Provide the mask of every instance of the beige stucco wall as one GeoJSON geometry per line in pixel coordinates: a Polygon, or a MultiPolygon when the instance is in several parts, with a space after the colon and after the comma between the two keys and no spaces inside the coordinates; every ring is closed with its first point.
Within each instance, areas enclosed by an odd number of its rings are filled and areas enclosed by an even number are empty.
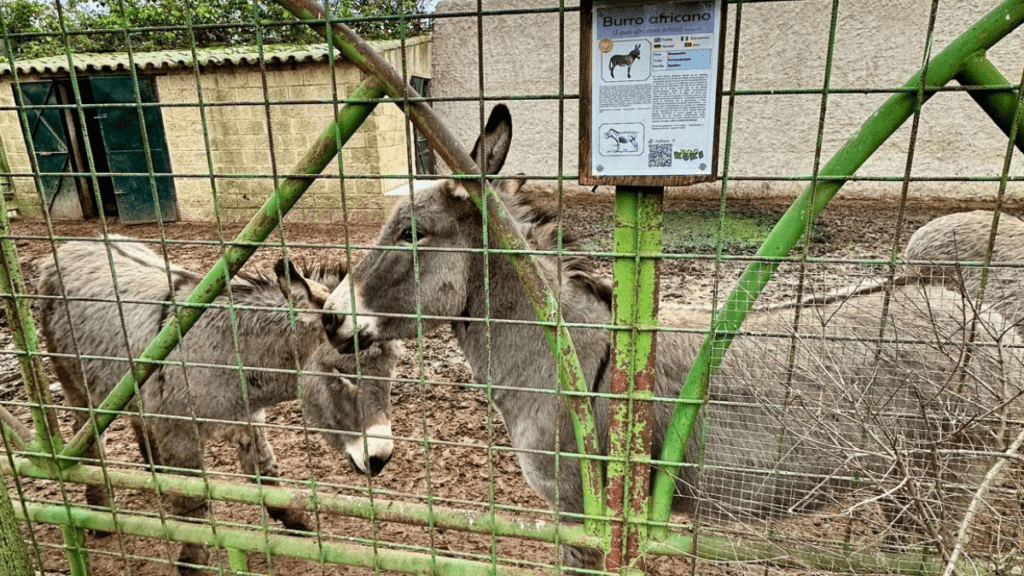
{"type": "MultiPolygon", "coordinates": [[[[0,107],[8,109],[0,109],[0,137],[2,137],[11,173],[16,174],[28,174],[32,172],[17,113],[11,109],[15,106],[13,91],[8,80],[0,79],[0,107]]],[[[36,217],[40,215],[33,178],[27,177],[15,177],[11,179],[16,191],[15,203],[21,216],[36,217]]]]}
{"type": "MultiPolygon", "coordinates": [[[[730,183],[732,193],[797,192],[803,184],[758,179],[810,175],[814,167],[821,94],[788,95],[766,94],[736,96],[729,170],[733,177],[756,179],[730,183]]],[[[756,3],[743,5],[736,89],[742,91],[823,88],[832,2],[809,1],[756,3]]],[[[558,95],[560,74],[565,76],[564,93],[575,94],[579,91],[579,13],[569,12],[560,26],[558,13],[483,16],[483,90],[486,97],[558,95]],[[564,35],[564,62],[559,57],[561,31],[564,35]]],[[[902,84],[921,66],[931,3],[918,0],[867,0],[839,3],[831,88],[855,90],[894,87],[902,84]]],[[[1008,139],[964,92],[938,93],[923,109],[912,168],[912,177],[951,178],[1000,175],[1008,139]]],[[[516,135],[506,169],[534,174],[577,174],[578,142],[578,106],[575,98],[564,100],[563,129],[560,133],[558,101],[527,101],[511,103],[516,135]],[[557,149],[564,148],[564,165],[559,168],[557,149]]],[[[477,18],[437,18],[434,33],[434,95],[440,97],[474,96],[479,90],[477,18]]],[[[832,93],[828,98],[821,158],[826,161],[887,98],[887,94],[832,93]]],[[[936,53],[1000,2],[993,0],[940,1],[933,42],[936,53]]],[[[906,168],[911,125],[908,121],[858,172],[864,176],[901,177],[906,168]]],[[[468,147],[479,130],[479,105],[474,102],[438,102],[435,107],[468,147]]],[[[1024,64],[1024,31],[1018,29],[990,51],[989,58],[1014,83],[1019,81],[1024,64]]],[[[909,189],[913,198],[939,195],[990,197],[998,186],[992,183],[914,182],[909,189]]],[[[899,193],[900,183],[855,182],[842,189],[847,196],[899,193]]],[[[557,0],[483,1],[484,10],[558,7],[557,0]]],[[[724,82],[729,87],[737,9],[730,4],[724,82]]],[[[476,11],[476,0],[443,0],[438,13],[476,11]]],[[[1024,175],[1024,156],[1016,151],[1011,175],[1024,175]]],[[[724,113],[720,141],[724,149],[727,122],[724,113]]],[[[1010,183],[1011,191],[1024,192],[1024,183],[1010,183]]]]}
{"type": "MultiPolygon", "coordinates": [[[[209,161],[195,77],[191,69],[167,70],[155,77],[160,103],[186,105],[161,108],[181,219],[186,220],[214,220],[214,185],[221,208],[222,220],[248,220],[273,189],[273,174],[287,175],[333,117],[331,68],[323,62],[267,66],[267,97],[271,102],[268,121],[260,72],[257,66],[224,66],[204,68],[200,74],[209,150],[209,161]],[[211,183],[210,160],[216,177],[211,183]]],[[[380,194],[397,185],[394,181],[365,176],[408,173],[404,116],[395,105],[380,104],[343,149],[342,161],[345,174],[344,189],[350,219],[381,218],[395,201],[380,194]]],[[[342,221],[342,188],[337,161],[324,172],[335,177],[317,180],[290,214],[291,220],[342,221]]],[[[0,110],[0,123],[13,172],[31,172],[16,113],[0,110]]],[[[430,42],[427,38],[411,40],[407,45],[405,66],[409,75],[430,77],[430,42]]],[[[339,99],[349,95],[364,78],[359,69],[341,60],[334,65],[339,99]]],[[[16,183],[20,208],[26,216],[40,215],[32,179],[20,179],[16,183]]],[[[381,53],[400,71],[402,66],[400,47],[395,45],[381,53]]],[[[14,104],[9,80],[0,81],[0,105],[14,104]]],[[[19,80],[28,81],[34,78],[23,74],[19,80]]]]}

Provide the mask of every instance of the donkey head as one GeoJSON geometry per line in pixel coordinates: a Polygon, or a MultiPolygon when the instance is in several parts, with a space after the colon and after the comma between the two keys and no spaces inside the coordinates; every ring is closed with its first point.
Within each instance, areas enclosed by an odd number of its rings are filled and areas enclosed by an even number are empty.
{"type": "Polygon", "coordinates": [[[304,366],[307,373],[303,397],[303,410],[308,423],[318,429],[332,447],[347,454],[353,466],[361,472],[376,476],[391,458],[394,448],[391,425],[390,391],[392,375],[400,354],[400,344],[396,342],[381,342],[359,353],[359,367],[354,354],[340,354],[330,344],[324,343],[304,366]],[[367,378],[356,378],[357,371],[367,378]]]}
{"type": "MultiPolygon", "coordinates": [[[[332,293],[324,309],[337,313],[323,315],[329,339],[342,351],[349,350],[357,333],[361,348],[373,341],[416,337],[419,322],[424,331],[429,331],[462,315],[466,310],[470,287],[482,283],[481,256],[464,250],[482,247],[482,216],[459,181],[445,180],[397,206],[381,230],[377,248],[371,250],[332,293]]],[[[512,133],[511,117],[507,107],[498,104],[492,111],[485,128],[473,148],[472,155],[483,174],[494,174],[501,170],[508,152],[512,133]]]]}

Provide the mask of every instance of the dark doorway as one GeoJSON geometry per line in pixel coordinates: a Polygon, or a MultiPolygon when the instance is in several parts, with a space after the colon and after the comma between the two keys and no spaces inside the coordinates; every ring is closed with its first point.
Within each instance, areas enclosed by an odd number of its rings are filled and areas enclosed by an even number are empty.
{"type": "MultiPolygon", "coordinates": [[[[69,79],[60,79],[22,83],[21,88],[26,100],[26,118],[41,176],[39,180],[47,210],[55,218],[88,218],[101,214],[105,216],[117,215],[122,223],[129,224],[177,220],[177,209],[174,185],[161,112],[158,106],[143,106],[141,123],[132,77],[128,76],[98,76],[88,78],[78,85],[84,114],[73,108],[39,108],[34,106],[72,105],[76,102],[69,79]],[[114,176],[74,176],[73,173],[90,173],[89,154],[96,174],[109,173],[114,176]],[[90,104],[111,105],[96,108],[90,104]],[[82,115],[86,120],[82,130],[82,115]]],[[[138,80],[139,100],[144,104],[158,102],[153,77],[139,76],[138,80]]]]}

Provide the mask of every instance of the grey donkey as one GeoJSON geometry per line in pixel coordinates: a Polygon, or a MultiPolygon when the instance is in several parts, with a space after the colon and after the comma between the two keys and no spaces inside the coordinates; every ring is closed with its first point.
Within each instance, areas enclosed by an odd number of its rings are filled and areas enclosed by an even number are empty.
{"type": "Polygon", "coordinates": [[[631,67],[634,61],[640,58],[640,44],[636,44],[633,50],[632,50],[627,54],[612,55],[609,62],[609,66],[611,77],[614,78],[615,68],[619,66],[627,66],[627,78],[631,78],[631,67]]]}
{"type": "Polygon", "coordinates": [[[984,293],[981,293],[982,267],[964,266],[958,263],[965,261],[984,262],[988,249],[994,216],[993,211],[977,211],[950,214],[934,219],[914,232],[902,254],[902,260],[918,262],[914,272],[928,279],[939,282],[976,300],[980,297],[984,305],[993,307],[1013,322],[1019,329],[1024,328],[1024,268],[1001,266],[997,264],[1024,262],[1024,221],[1007,214],[1001,214],[991,256],[992,267],[988,268],[984,293]]]}
{"type": "MultiPolygon", "coordinates": [[[[228,294],[221,294],[167,360],[196,363],[185,368],[171,364],[160,366],[143,386],[139,398],[146,417],[131,419],[143,456],[152,464],[196,470],[202,467],[203,443],[214,435],[226,435],[236,443],[242,471],[249,476],[259,473],[264,484],[277,484],[278,466],[262,426],[265,408],[299,397],[299,383],[293,370],[304,365],[313,373],[303,379],[304,410],[309,425],[322,429],[329,444],[346,452],[357,470],[377,475],[392,456],[389,392],[392,372],[397,360],[396,344],[384,343],[360,354],[362,380],[341,378],[337,374],[356,374],[355,358],[327,345],[320,312],[324,298],[345,273],[335,262],[310,266],[315,279],[306,279],[289,261],[278,261],[274,276],[237,275],[230,285],[230,295],[236,305],[237,351],[234,341],[228,294]],[[296,309],[293,329],[287,308],[289,300],[296,309]],[[237,365],[244,365],[245,393],[237,365]]],[[[183,301],[202,277],[167,262],[142,243],[112,235],[108,244],[116,279],[116,291],[105,242],[97,241],[67,242],[56,251],[59,270],[51,256],[40,263],[38,294],[49,297],[40,301],[42,328],[55,369],[79,428],[89,420],[88,406],[97,406],[169,317],[169,300],[183,301]]],[[[169,496],[169,511],[175,515],[203,517],[209,506],[203,498],[169,496]]],[[[205,547],[186,543],[181,551],[179,571],[184,574],[199,573],[189,564],[203,564],[209,556],[205,547]]],[[[303,511],[269,508],[270,515],[292,529],[309,528],[303,511]]],[[[91,505],[109,505],[109,495],[103,486],[88,487],[86,497],[91,505]]],[[[97,458],[100,450],[95,444],[87,456],[97,458]]],[[[134,402],[131,411],[138,412],[140,405],[134,402]]]]}
{"type": "MultiPolygon", "coordinates": [[[[818,306],[787,306],[751,316],[710,383],[710,400],[687,447],[676,487],[675,510],[693,513],[700,503],[701,518],[738,519],[787,515],[848,501],[856,490],[892,491],[887,509],[893,525],[919,535],[942,523],[954,500],[926,494],[932,488],[963,492],[976,464],[964,446],[981,451],[994,439],[988,414],[1019,395],[1021,359],[1013,333],[997,313],[980,314],[976,332],[971,332],[972,311],[959,295],[939,287],[903,286],[893,290],[886,305],[879,294],[818,306]],[[918,499],[899,498],[908,486],[915,488],[918,499]],[[930,461],[931,448],[946,456],[930,461]]],[[[357,333],[361,345],[377,340],[415,337],[418,326],[414,313],[420,305],[424,333],[448,322],[478,382],[492,382],[493,402],[504,420],[527,483],[561,511],[582,513],[579,462],[564,453],[556,466],[555,451],[577,451],[564,398],[549,392],[557,386],[556,364],[524,289],[509,260],[500,252],[482,253],[482,215],[458,181],[444,181],[397,206],[379,233],[378,248],[365,256],[335,290],[324,307],[339,314],[328,330],[335,345],[347,346],[357,333]],[[415,280],[412,245],[418,253],[418,286],[415,280]]],[[[611,285],[588,260],[574,256],[537,256],[552,289],[561,299],[561,312],[566,323],[607,325],[611,318],[611,285]]],[[[653,454],[660,452],[675,399],[705,334],[672,330],[658,336],[653,435],[653,454]]],[[[550,250],[558,231],[553,216],[518,188],[519,182],[505,179],[495,185],[532,247],[550,250]]],[[[570,331],[590,390],[608,393],[611,351],[609,330],[574,326],[570,331]]],[[[512,125],[508,109],[501,104],[494,109],[472,153],[484,173],[499,173],[510,145],[512,125]]],[[[663,304],[661,325],[706,331],[710,326],[710,311],[663,304]]],[[[563,560],[570,566],[600,567],[597,551],[565,547],[563,560]]],[[[607,446],[609,405],[605,397],[592,400],[602,446],[607,446]]],[[[499,247],[492,234],[488,246],[499,247]]]]}

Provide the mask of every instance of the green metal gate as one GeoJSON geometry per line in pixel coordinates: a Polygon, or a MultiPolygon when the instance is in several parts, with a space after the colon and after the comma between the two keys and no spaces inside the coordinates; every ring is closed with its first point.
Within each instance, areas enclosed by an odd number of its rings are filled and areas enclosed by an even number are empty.
{"type": "Polygon", "coordinates": [[[108,166],[113,174],[112,181],[120,219],[123,223],[132,224],[161,221],[169,223],[178,219],[174,184],[165,135],[161,109],[155,106],[135,106],[135,101],[148,105],[158,102],[155,86],[152,77],[110,76],[93,76],[88,79],[95,104],[119,104],[126,105],[97,108],[95,116],[99,123],[108,166]],[[119,176],[117,174],[143,174],[138,176],[119,176]],[[144,137],[148,142],[148,148],[143,143],[144,137]]]}
{"type": "MultiPolygon", "coordinates": [[[[17,236],[0,205],[2,257],[0,285],[28,400],[9,404],[32,415],[33,431],[2,405],[5,457],[1,464],[15,497],[14,514],[30,529],[26,540],[13,535],[5,497],[0,503],[0,536],[7,542],[28,541],[39,562],[43,525],[59,525],[71,574],[86,574],[91,550],[83,531],[96,530],[147,537],[162,546],[174,542],[202,543],[226,550],[228,562],[212,568],[223,573],[276,573],[275,558],[301,558],[312,562],[299,570],[328,572],[327,563],[417,574],[535,574],[552,566],[531,558],[506,559],[499,551],[499,540],[507,537],[596,548],[602,552],[604,573],[637,574],[645,570],[644,559],[657,554],[718,561],[758,563],[756,570],[834,571],[852,573],[999,573],[1003,568],[998,551],[965,565],[962,541],[940,555],[929,549],[866,553],[850,550],[849,537],[826,542],[746,541],[741,525],[736,536],[709,535],[670,516],[676,475],[684,460],[684,450],[709,394],[709,382],[762,290],[826,205],[870,156],[909,118],[917,122],[923,105],[952,79],[979,89],[971,93],[1009,138],[996,209],[1001,205],[1015,145],[1021,147],[1022,86],[1003,79],[985,59],[984,52],[1024,23],[1024,1],[1004,1],[932,58],[882,105],[828,162],[816,167],[805,190],[769,234],[727,300],[717,310],[674,408],[671,431],[660,455],[651,460],[643,449],[645,418],[634,416],[651,408],[652,397],[643,386],[658,339],[657,303],[663,205],[660,190],[623,188],[616,195],[614,251],[614,295],[614,340],[612,406],[612,434],[599,439],[591,394],[557,299],[543,277],[536,252],[521,235],[508,210],[479,178],[480,171],[426,102],[343,22],[327,16],[323,8],[304,0],[277,0],[320,33],[366,76],[361,87],[335,104],[335,117],[287,176],[275,179],[276,189],[234,240],[215,242],[221,256],[185,301],[165,302],[169,319],[102,404],[91,408],[93,420],[66,442],[60,433],[29,305],[34,295],[26,287],[17,252],[17,236]],[[408,119],[458,177],[485,216],[488,230],[512,260],[559,362],[560,390],[571,411],[583,476],[584,512],[579,524],[542,521],[543,511],[516,509],[530,520],[512,517],[492,501],[482,510],[436,503],[432,493],[412,502],[368,485],[361,496],[338,496],[324,490],[315,478],[296,487],[245,486],[208,475],[184,476],[82,461],[90,443],[124,411],[147,378],[166,358],[238,271],[261,245],[294,248],[285,239],[267,241],[284,217],[378,105],[401,104],[408,119]],[[266,523],[195,522],[165,517],[158,504],[154,513],[88,509],[68,494],[78,484],[154,491],[160,495],[200,496],[212,501],[274,506],[369,519],[371,534],[279,533],[266,523]],[[433,541],[448,530],[489,539],[488,554],[449,553],[433,541]],[[377,534],[387,522],[425,527],[432,544],[426,547],[381,540],[377,534]],[[34,498],[25,486],[34,478],[52,481],[57,498],[34,498]],[[266,559],[266,564],[250,571],[248,552],[266,559]],[[651,498],[647,499],[647,475],[653,470],[651,498]]],[[[102,123],[115,180],[156,200],[161,224],[174,217],[162,183],[173,183],[169,165],[159,165],[154,154],[144,154],[145,170],[137,170],[138,149],[160,149],[146,112],[160,112],[143,78],[132,75],[132,81],[90,79],[99,104],[130,101],[126,116],[144,114],[146,137],[113,148],[115,120],[108,116],[102,123]],[[146,172],[120,178],[119,172],[146,172]]],[[[989,470],[1020,463],[1020,430],[1009,431],[1016,440],[989,470]]],[[[39,183],[63,170],[44,167],[37,150],[34,171],[39,183]]],[[[870,263],[888,268],[891,282],[898,261],[896,255],[870,263]]],[[[19,570],[31,561],[18,554],[0,560],[19,570]]],[[[46,239],[54,245],[59,236],[48,218],[46,239]]],[[[723,176],[723,203],[730,180],[727,159],[723,176]]],[[[421,439],[428,462],[434,440],[421,439]]],[[[563,19],[569,10],[563,6],[548,12],[563,19]]],[[[23,104],[17,111],[31,118],[32,107],[23,104]]],[[[735,84],[729,94],[730,128],[735,84]]],[[[158,243],[170,245],[162,227],[158,243]]],[[[491,441],[487,450],[507,451],[491,441]]],[[[833,2],[833,27],[840,3],[833,2]]],[[[827,78],[821,110],[829,94],[827,78]]],[[[383,176],[411,179],[412,174],[383,176]]],[[[733,6],[741,14],[744,1],[733,6]]]]}
{"type": "MultiPolygon", "coordinates": [[[[82,208],[79,204],[79,195],[76,179],[69,174],[74,172],[69,144],[62,111],[56,108],[38,109],[32,108],[27,111],[27,119],[37,162],[41,171],[52,174],[40,178],[47,209],[54,218],[82,218],[82,208]]],[[[59,105],[57,84],[51,81],[27,83],[23,85],[22,93],[28,105],[59,105]]]]}

